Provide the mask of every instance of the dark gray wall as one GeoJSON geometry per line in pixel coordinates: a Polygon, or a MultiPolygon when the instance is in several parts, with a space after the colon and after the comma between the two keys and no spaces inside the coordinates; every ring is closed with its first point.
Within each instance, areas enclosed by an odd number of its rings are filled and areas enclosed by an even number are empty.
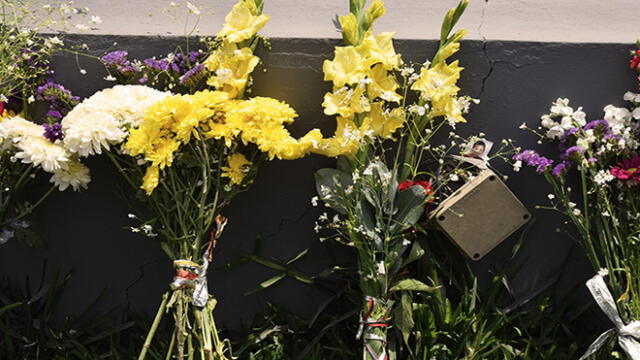
{"type": "MultiPolygon", "coordinates": [[[[121,198],[129,196],[128,189],[118,187],[120,180],[117,173],[102,158],[89,159],[93,180],[88,191],[55,193],[32,216],[47,243],[44,249],[28,249],[14,241],[0,247],[0,275],[19,282],[27,275],[38,275],[45,258],[49,269],[75,270],[60,315],[77,313],[93,302],[102,290],[107,290],[96,310],[118,308],[153,313],[172,276],[171,266],[155,241],[124,229],[134,224],[126,217],[130,210],[121,198]]],[[[251,253],[256,237],[262,237],[263,255],[286,260],[308,247],[311,251],[298,265],[301,271],[315,275],[337,261],[345,264],[354,261],[349,251],[319,243],[313,230],[315,220],[323,209],[311,207],[309,199],[315,194],[312,174],[317,168],[333,166],[334,160],[316,156],[294,161],[272,161],[261,168],[259,177],[249,191],[238,196],[225,212],[230,222],[216,251],[213,270],[209,273],[211,290],[220,301],[215,315],[224,326],[237,329],[251,321],[256,314],[265,310],[267,301],[282,304],[294,313],[309,315],[326,295],[319,289],[288,279],[269,289],[247,296],[242,295],[276,273],[257,264],[247,263],[228,270],[221,266],[238,263],[243,254],[251,253]]],[[[535,138],[517,128],[523,121],[537,127],[539,117],[557,97],[569,97],[575,106],[584,106],[590,119],[602,117],[602,106],[610,103],[622,105],[622,93],[636,88],[635,77],[626,65],[631,44],[570,44],[526,42],[464,41],[459,57],[465,69],[460,82],[463,92],[481,100],[458,130],[462,135],[484,131],[490,139],[512,138],[524,148],[536,146],[535,138]]],[[[581,251],[567,236],[555,231],[563,222],[557,215],[534,209],[535,205],[545,203],[549,188],[543,179],[527,168],[516,174],[505,165],[495,163],[510,176],[508,184],[538,219],[528,232],[518,261],[524,265],[511,281],[517,296],[523,298],[549,286],[561,298],[589,276],[591,270],[581,251]]],[[[330,136],[335,122],[322,114],[321,101],[330,84],[322,81],[321,61],[331,57],[336,41],[317,39],[272,39],[273,50],[260,53],[267,71],[256,73],[254,95],[266,95],[288,101],[299,113],[301,118],[291,127],[297,136],[316,126],[330,136]]],[[[127,49],[134,58],[165,54],[175,48],[181,39],[145,37],[74,36],[66,42],[87,43],[97,56],[114,49],[127,49]]],[[[111,84],[101,79],[105,74],[95,59],[79,59],[80,65],[90,73],[81,76],[74,56],[62,56],[55,60],[56,78],[76,94],[85,97],[111,84]]],[[[435,41],[399,41],[396,48],[407,60],[422,62],[434,53],[435,41]]],[[[490,269],[500,269],[516,239],[510,239],[474,266],[481,277],[490,269]]],[[[580,304],[589,304],[589,297],[582,291],[576,299],[580,304]]],[[[544,147],[543,152],[556,156],[554,148],[544,147]]]]}

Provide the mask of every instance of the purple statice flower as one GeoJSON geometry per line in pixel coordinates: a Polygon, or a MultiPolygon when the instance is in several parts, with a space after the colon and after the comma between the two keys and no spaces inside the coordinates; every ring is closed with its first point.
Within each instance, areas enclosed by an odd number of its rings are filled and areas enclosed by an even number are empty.
{"type": "Polygon", "coordinates": [[[169,65],[166,59],[162,59],[158,60],[154,58],[148,58],[143,61],[143,62],[147,67],[156,71],[164,71],[168,70],[169,65]]]}
{"type": "Polygon", "coordinates": [[[204,65],[200,64],[196,64],[192,69],[188,70],[185,74],[181,76],[179,80],[181,85],[182,84],[186,84],[190,82],[195,83],[196,83],[203,78],[204,74],[204,65]]]}
{"type": "Polygon", "coordinates": [[[171,59],[169,66],[171,70],[181,75],[191,70],[191,65],[197,62],[203,58],[206,55],[197,51],[191,51],[185,54],[183,53],[178,53],[170,57],[171,59]]]}
{"type": "Polygon", "coordinates": [[[126,66],[130,64],[129,60],[127,59],[128,55],[128,52],[123,50],[119,50],[117,51],[110,52],[105,55],[101,57],[101,61],[107,66],[111,66],[116,67],[126,66]]]}
{"type": "Polygon", "coordinates": [[[553,163],[553,161],[545,157],[541,156],[536,152],[532,150],[525,150],[513,156],[513,160],[525,162],[528,166],[536,167],[536,172],[541,173],[547,170],[553,163]]]}
{"type": "Polygon", "coordinates": [[[43,136],[51,142],[53,143],[58,140],[62,140],[64,137],[61,124],[57,123],[51,124],[53,125],[45,124],[43,125],[44,129],[44,133],[43,136]]]}
{"type": "Polygon", "coordinates": [[[554,167],[553,168],[551,172],[553,176],[557,177],[561,177],[565,173],[567,168],[571,165],[571,161],[563,161],[559,163],[554,167]]]}
{"type": "Polygon", "coordinates": [[[50,79],[44,84],[36,88],[36,100],[47,102],[49,105],[49,110],[46,115],[51,120],[57,121],[63,118],[68,112],[72,108],[79,103],[80,99],[79,97],[73,95],[70,91],[60,84],[54,83],[52,79],[50,79]]]}
{"type": "Polygon", "coordinates": [[[559,145],[559,150],[563,152],[567,149],[567,145],[573,135],[577,134],[580,130],[580,129],[576,127],[572,127],[572,128],[567,129],[560,138],[559,145]]]}
{"type": "Polygon", "coordinates": [[[567,149],[564,152],[561,156],[561,159],[568,159],[577,154],[582,154],[586,151],[584,150],[578,146],[572,146],[567,149]]]}
{"type": "Polygon", "coordinates": [[[596,129],[603,129],[605,134],[609,133],[609,125],[607,121],[603,120],[595,120],[588,123],[584,126],[584,130],[596,129]]]}
{"type": "Polygon", "coordinates": [[[78,100],[78,98],[73,96],[70,91],[60,84],[54,83],[52,79],[48,79],[46,83],[42,85],[37,87],[36,92],[36,96],[37,100],[44,101],[54,101],[68,98],[72,100],[78,100]]]}
{"type": "Polygon", "coordinates": [[[62,119],[63,115],[59,111],[51,109],[51,110],[48,111],[46,115],[51,118],[58,119],[62,119]]]}

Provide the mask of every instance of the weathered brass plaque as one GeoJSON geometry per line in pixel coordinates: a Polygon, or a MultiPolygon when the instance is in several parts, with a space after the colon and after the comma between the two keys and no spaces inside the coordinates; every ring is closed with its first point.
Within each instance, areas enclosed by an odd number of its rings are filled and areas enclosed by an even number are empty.
{"type": "Polygon", "coordinates": [[[438,226],[470,259],[479,260],[523,225],[530,219],[531,215],[524,206],[515,196],[498,176],[492,170],[483,170],[477,177],[466,183],[440,204],[437,209],[432,212],[430,217],[438,226]]]}

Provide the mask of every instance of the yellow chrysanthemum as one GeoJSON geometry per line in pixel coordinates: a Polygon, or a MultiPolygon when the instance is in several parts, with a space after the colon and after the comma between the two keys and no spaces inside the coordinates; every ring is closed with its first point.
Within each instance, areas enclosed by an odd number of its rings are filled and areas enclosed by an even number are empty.
{"type": "Polygon", "coordinates": [[[217,36],[224,39],[229,42],[234,43],[240,42],[251,38],[268,22],[269,18],[268,16],[263,14],[259,15],[256,14],[256,7],[252,0],[248,1],[241,0],[236,4],[233,7],[231,11],[225,18],[225,23],[222,29],[218,32],[217,36]]]}
{"type": "Polygon", "coordinates": [[[362,56],[357,52],[355,47],[351,46],[345,47],[335,47],[335,53],[334,60],[325,60],[323,64],[324,78],[325,81],[333,81],[334,85],[334,88],[340,88],[346,85],[352,85],[357,83],[365,76],[366,68],[364,64],[362,56]]]}
{"type": "Polygon", "coordinates": [[[324,107],[324,113],[328,115],[333,115],[338,114],[344,117],[352,117],[354,114],[369,111],[370,107],[369,101],[364,94],[365,86],[358,85],[353,89],[351,89],[344,87],[332,93],[326,93],[322,106],[324,107]]]}
{"type": "Polygon", "coordinates": [[[406,118],[402,108],[396,108],[392,110],[384,110],[382,102],[377,102],[372,104],[370,113],[366,120],[366,125],[372,132],[372,136],[378,136],[384,138],[391,138],[395,131],[403,126],[406,118]]]}
{"type": "Polygon", "coordinates": [[[180,146],[180,142],[173,139],[168,138],[164,138],[157,141],[154,145],[152,150],[146,153],[145,158],[151,162],[153,167],[158,167],[162,169],[168,166],[171,167],[174,158],[173,154],[177,151],[180,146]]]}
{"type": "Polygon", "coordinates": [[[415,81],[411,88],[413,90],[421,91],[423,99],[434,99],[440,96],[444,96],[455,95],[460,89],[456,85],[456,83],[460,77],[460,73],[463,68],[458,66],[458,62],[457,60],[449,64],[440,62],[427,69],[428,68],[423,68],[419,79],[415,81]]]}
{"type": "Polygon", "coordinates": [[[155,166],[151,166],[147,168],[144,178],[143,176],[143,183],[141,189],[145,190],[146,193],[149,197],[158,185],[159,181],[159,168],[155,166]]]}
{"type": "Polygon", "coordinates": [[[363,39],[362,44],[357,47],[357,51],[362,57],[368,68],[376,64],[381,64],[388,70],[394,70],[399,68],[401,64],[401,56],[395,52],[393,44],[393,32],[386,32],[374,35],[370,32],[368,32],[363,39]]]}
{"type": "Polygon", "coordinates": [[[382,64],[378,64],[369,70],[368,78],[372,81],[368,84],[367,93],[370,99],[380,98],[386,101],[398,103],[402,100],[402,96],[396,93],[396,90],[399,86],[393,74],[386,70],[382,64]]]}
{"type": "Polygon", "coordinates": [[[248,171],[247,166],[252,165],[252,162],[248,161],[244,155],[240,153],[234,153],[227,158],[228,166],[221,168],[223,172],[221,176],[229,178],[231,184],[241,185],[243,181],[246,176],[248,171]]]}
{"type": "Polygon", "coordinates": [[[217,49],[205,60],[204,65],[215,74],[208,79],[207,84],[219,90],[229,93],[230,98],[235,98],[244,92],[250,75],[259,62],[259,58],[255,56],[250,48],[246,47],[238,49],[237,44],[225,42],[217,49]]]}

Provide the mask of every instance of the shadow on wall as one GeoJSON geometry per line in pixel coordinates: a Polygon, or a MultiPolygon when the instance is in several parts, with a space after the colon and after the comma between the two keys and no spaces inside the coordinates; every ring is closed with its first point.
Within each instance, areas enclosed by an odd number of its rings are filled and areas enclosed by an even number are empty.
{"type": "MultiPolygon", "coordinates": [[[[127,205],[128,189],[120,184],[119,176],[105,160],[95,157],[89,161],[93,180],[88,192],[55,194],[33,215],[47,244],[46,249],[30,250],[14,241],[0,247],[0,276],[20,281],[27,275],[39,275],[42,259],[47,258],[49,269],[75,270],[59,315],[74,314],[92,303],[102,290],[107,290],[99,305],[103,310],[115,307],[152,314],[172,277],[171,265],[154,240],[130,232],[127,205]]],[[[310,200],[315,194],[313,173],[316,169],[333,166],[334,160],[316,156],[294,161],[272,161],[264,165],[258,178],[250,190],[238,196],[225,212],[230,222],[216,251],[213,268],[209,273],[211,290],[219,300],[216,317],[226,328],[239,329],[249,324],[256,315],[266,310],[266,301],[279,304],[296,314],[309,316],[328,295],[318,288],[288,279],[261,292],[243,295],[276,273],[255,263],[247,263],[228,269],[224,265],[238,263],[244,255],[251,253],[257,237],[262,238],[262,255],[287,260],[309,247],[310,252],[297,266],[311,276],[333,265],[333,261],[348,263],[353,261],[347,250],[320,243],[313,229],[315,220],[325,209],[311,207],[310,200]]],[[[569,97],[573,104],[583,106],[592,119],[600,117],[605,103],[622,104],[622,93],[634,87],[634,78],[625,71],[629,46],[618,44],[580,44],[465,41],[462,45],[459,62],[465,67],[460,84],[464,93],[481,99],[469,115],[467,124],[460,125],[457,130],[462,136],[484,132],[490,141],[511,138],[524,148],[537,146],[534,138],[517,127],[523,122],[536,127],[540,117],[557,97],[569,97]]],[[[514,174],[507,165],[495,163],[496,167],[509,176],[508,185],[538,219],[526,234],[526,240],[518,258],[519,270],[510,280],[515,296],[522,300],[544,288],[553,288],[559,298],[571,293],[592,274],[589,265],[578,246],[556,229],[565,227],[557,216],[534,208],[545,203],[549,188],[542,178],[528,169],[514,174]]],[[[330,84],[323,81],[322,60],[330,58],[337,41],[317,39],[272,39],[273,50],[261,52],[265,71],[256,72],[253,95],[266,95],[286,101],[301,115],[292,128],[293,135],[299,135],[318,126],[326,136],[332,134],[335,121],[322,114],[322,99],[330,84]]],[[[127,49],[132,59],[164,54],[181,42],[180,38],[89,36],[67,37],[67,43],[86,43],[97,56],[114,49],[127,49]]],[[[84,98],[111,84],[101,79],[107,74],[97,61],[68,55],[55,58],[56,79],[84,98]],[[88,75],[80,75],[79,67],[88,70],[88,75]]],[[[502,269],[519,234],[516,234],[472,267],[482,279],[488,279],[491,271],[502,269]]],[[[435,41],[396,41],[398,51],[407,59],[421,63],[435,51],[435,41]]],[[[586,291],[577,292],[576,301],[584,305],[590,301],[586,291]]],[[[555,156],[555,149],[545,147],[542,151],[555,156]]]]}

